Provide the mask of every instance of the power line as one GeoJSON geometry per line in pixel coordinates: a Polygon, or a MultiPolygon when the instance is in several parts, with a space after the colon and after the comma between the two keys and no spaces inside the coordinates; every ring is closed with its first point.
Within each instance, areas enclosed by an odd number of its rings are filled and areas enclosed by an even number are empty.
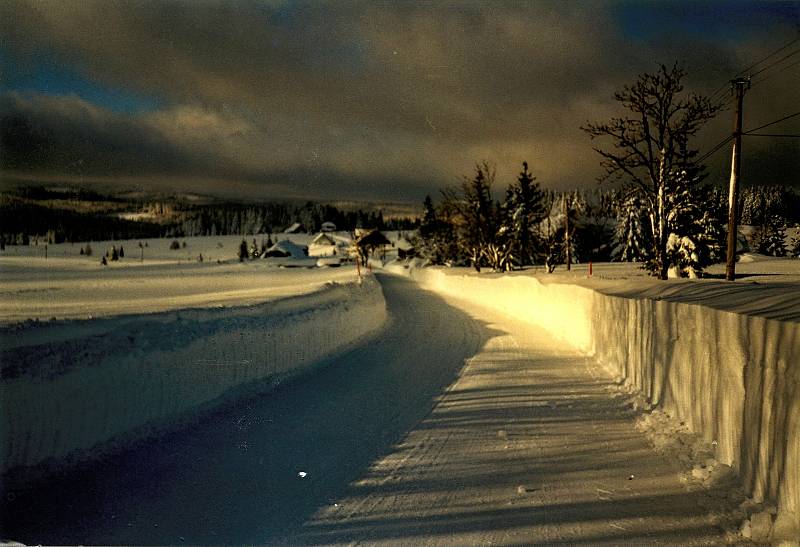
{"type": "MultiPolygon", "coordinates": [[[[750,65],[746,68],[736,73],[735,78],[745,73],[771,58],[794,44],[800,41],[800,34],[796,38],[785,44],[772,52],[758,61],[750,65]]],[[[729,86],[729,82],[726,82],[711,94],[711,98],[714,99],[729,86]]],[[[759,73],[767,69],[765,68],[760,71],[759,73]]],[[[795,54],[793,52],[790,56],[795,54]]],[[[754,74],[750,76],[756,75],[754,74]]]]}
{"type": "Polygon", "coordinates": [[[757,71],[750,75],[751,78],[779,64],[785,60],[796,55],[800,53],[800,49],[797,49],[778,60],[763,68],[757,71]]]}
{"type": "Polygon", "coordinates": [[[749,136],[772,137],[797,138],[800,138],[800,134],[773,134],[753,133],[745,133],[744,135],[749,136]]]}
{"type": "Polygon", "coordinates": [[[755,128],[748,131],[744,132],[744,134],[748,134],[759,130],[778,123],[797,116],[800,116],[800,111],[790,114],[784,117],[774,121],[755,128]]]}
{"type": "Polygon", "coordinates": [[[723,147],[729,142],[733,139],[733,135],[730,135],[716,145],[708,152],[699,158],[695,160],[695,163],[700,163],[714,154],[723,147]]]}
{"type": "Polygon", "coordinates": [[[795,66],[800,65],[800,59],[783,67],[778,71],[771,74],[766,75],[755,82],[751,83],[751,87],[759,84],[795,66]]]}
{"type": "Polygon", "coordinates": [[[798,37],[783,46],[782,46],[765,57],[749,66],[735,75],[738,76],[752,69],[763,62],[767,60],[773,56],[779,53],[800,40],[800,34],[798,37]]]}

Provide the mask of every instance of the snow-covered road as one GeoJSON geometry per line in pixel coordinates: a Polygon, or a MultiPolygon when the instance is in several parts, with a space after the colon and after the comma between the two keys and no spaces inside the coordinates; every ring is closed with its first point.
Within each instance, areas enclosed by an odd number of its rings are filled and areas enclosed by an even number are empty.
{"type": "Polygon", "coordinates": [[[587,542],[710,543],[721,539],[700,505],[702,493],[687,494],[679,482],[676,464],[656,455],[633,426],[633,416],[613,394],[609,380],[573,351],[556,345],[539,330],[486,310],[447,301],[405,279],[381,276],[390,316],[382,337],[267,395],[217,412],[192,428],[74,472],[36,491],[5,493],[2,537],[33,543],[175,544],[180,543],[262,543],[323,544],[352,542],[418,544],[529,544],[539,542],[587,542]]]}

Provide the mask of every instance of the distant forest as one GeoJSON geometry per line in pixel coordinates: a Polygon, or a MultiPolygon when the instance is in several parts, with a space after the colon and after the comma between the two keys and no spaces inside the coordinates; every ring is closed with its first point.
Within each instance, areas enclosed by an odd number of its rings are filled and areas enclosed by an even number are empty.
{"type": "Polygon", "coordinates": [[[407,230],[417,228],[420,220],[411,218],[384,218],[383,211],[344,211],[331,205],[308,202],[300,206],[283,203],[247,203],[223,201],[199,204],[178,198],[139,199],[104,195],[86,190],[56,190],[43,187],[26,187],[0,194],[0,235],[5,244],[27,244],[33,240],[52,243],[107,240],[218,235],[242,235],[280,232],[296,223],[301,224],[301,230],[313,233],[319,231],[323,222],[333,222],[339,230],[351,231],[357,228],[374,228],[392,230],[407,230]]]}

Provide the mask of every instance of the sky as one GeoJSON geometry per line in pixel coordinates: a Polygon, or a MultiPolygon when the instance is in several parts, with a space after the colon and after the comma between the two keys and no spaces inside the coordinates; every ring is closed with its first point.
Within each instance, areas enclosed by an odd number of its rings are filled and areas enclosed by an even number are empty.
{"type": "MultiPolygon", "coordinates": [[[[97,0],[5,1],[0,3],[0,112],[2,127],[2,174],[4,182],[60,182],[165,192],[189,192],[260,199],[297,198],[417,203],[471,173],[477,162],[487,160],[496,164],[498,198],[526,160],[542,186],[556,190],[595,187],[602,171],[592,143],[579,126],[622,114],[613,92],[661,64],[679,63],[687,70],[687,91],[728,96],[726,81],[800,36],[800,1],[538,1],[528,2],[426,1],[348,2],[97,0]]],[[[745,98],[745,129],[756,127],[800,110],[800,40],[749,72],[786,58],[756,76],[745,98]]],[[[800,185],[800,138],[748,137],[743,144],[742,183],[800,185]]],[[[694,144],[703,153],[731,134],[733,114],[728,108],[705,127],[694,144]]],[[[708,160],[710,182],[725,183],[729,177],[730,151],[726,146],[708,160]]],[[[800,115],[769,128],[771,133],[800,134],[800,115]]]]}

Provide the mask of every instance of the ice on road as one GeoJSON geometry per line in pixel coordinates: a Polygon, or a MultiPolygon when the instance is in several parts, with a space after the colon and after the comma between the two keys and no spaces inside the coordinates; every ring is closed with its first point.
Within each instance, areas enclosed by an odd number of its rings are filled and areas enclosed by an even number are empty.
{"type": "Polygon", "coordinates": [[[558,542],[718,543],[720,536],[696,498],[681,486],[675,464],[656,454],[634,428],[632,414],[610,390],[610,380],[579,355],[556,344],[535,327],[426,292],[407,279],[380,276],[391,319],[377,340],[335,359],[291,384],[218,412],[187,430],[71,472],[36,491],[17,492],[3,501],[3,536],[26,543],[187,544],[328,544],[362,542],[400,544],[523,544],[558,542]]]}

